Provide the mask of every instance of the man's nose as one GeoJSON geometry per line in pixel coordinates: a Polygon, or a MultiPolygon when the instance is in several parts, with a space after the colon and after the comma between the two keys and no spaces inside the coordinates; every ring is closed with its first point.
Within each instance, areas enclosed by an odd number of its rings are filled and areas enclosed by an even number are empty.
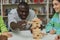
{"type": "Polygon", "coordinates": [[[27,13],[23,12],[23,16],[24,15],[27,13]]]}

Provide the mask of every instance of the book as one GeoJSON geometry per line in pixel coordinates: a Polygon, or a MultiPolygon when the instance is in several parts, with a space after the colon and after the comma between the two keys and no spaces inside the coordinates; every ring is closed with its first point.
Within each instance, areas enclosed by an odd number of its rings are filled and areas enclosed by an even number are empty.
{"type": "Polygon", "coordinates": [[[44,2],[44,0],[39,0],[40,3],[44,2]]]}
{"type": "Polygon", "coordinates": [[[8,0],[3,0],[3,4],[8,4],[9,3],[8,0]]]}
{"type": "Polygon", "coordinates": [[[33,0],[27,0],[27,3],[33,3],[33,0]]]}
{"type": "Polygon", "coordinates": [[[41,6],[39,9],[40,13],[38,13],[43,15],[47,13],[46,6],[41,6]]]}
{"type": "Polygon", "coordinates": [[[28,0],[20,0],[20,2],[27,2],[28,4],[28,0]]]}
{"type": "Polygon", "coordinates": [[[15,3],[19,3],[20,1],[21,0],[16,0],[15,3]]]}
{"type": "Polygon", "coordinates": [[[49,0],[49,2],[53,2],[53,0],[49,0]]]}
{"type": "Polygon", "coordinates": [[[15,4],[16,0],[11,0],[11,3],[14,4],[15,4]]]}
{"type": "Polygon", "coordinates": [[[39,3],[39,0],[34,0],[34,3],[39,3]]]}

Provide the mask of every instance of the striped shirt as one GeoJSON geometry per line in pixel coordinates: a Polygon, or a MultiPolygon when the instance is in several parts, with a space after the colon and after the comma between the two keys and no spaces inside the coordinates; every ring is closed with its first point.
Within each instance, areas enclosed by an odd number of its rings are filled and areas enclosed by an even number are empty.
{"type": "Polygon", "coordinates": [[[0,32],[1,30],[0,35],[3,31],[4,32],[8,31],[5,24],[4,23],[4,22],[1,16],[0,17],[0,32]]]}
{"type": "Polygon", "coordinates": [[[56,31],[56,34],[60,34],[60,20],[59,13],[55,13],[55,14],[48,24],[46,26],[46,32],[48,32],[53,29],[56,31]]]}

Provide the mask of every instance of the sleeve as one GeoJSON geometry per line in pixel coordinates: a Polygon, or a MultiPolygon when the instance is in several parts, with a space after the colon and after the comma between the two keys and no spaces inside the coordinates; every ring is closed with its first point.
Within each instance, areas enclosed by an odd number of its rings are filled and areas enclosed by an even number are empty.
{"type": "Polygon", "coordinates": [[[10,23],[13,22],[17,23],[17,21],[15,19],[15,14],[13,10],[12,9],[8,15],[8,29],[10,29],[10,23]]]}
{"type": "Polygon", "coordinates": [[[45,28],[47,33],[49,33],[50,29],[51,31],[54,25],[55,15],[54,15],[52,19],[50,21],[46,26],[45,28]]]}
{"type": "MultiPolygon", "coordinates": [[[[8,30],[5,24],[4,23],[2,16],[1,18],[0,16],[0,28],[1,32],[8,32],[8,30]]],[[[0,34],[1,34],[1,33],[0,32],[0,34]]]]}
{"type": "Polygon", "coordinates": [[[31,20],[35,18],[37,18],[37,14],[35,14],[34,10],[30,9],[31,20]]]}
{"type": "Polygon", "coordinates": [[[35,15],[35,12],[33,12],[34,16],[34,18],[38,18],[36,13],[35,15]]]}

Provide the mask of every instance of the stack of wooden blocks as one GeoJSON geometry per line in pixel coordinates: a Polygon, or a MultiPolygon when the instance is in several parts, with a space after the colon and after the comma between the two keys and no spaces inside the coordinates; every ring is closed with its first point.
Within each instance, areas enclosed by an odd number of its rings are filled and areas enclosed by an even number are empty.
{"type": "Polygon", "coordinates": [[[43,36],[41,32],[39,31],[41,31],[40,26],[41,28],[41,20],[37,18],[34,18],[32,21],[31,32],[32,30],[33,38],[35,40],[41,40],[39,39],[43,36]]]}

